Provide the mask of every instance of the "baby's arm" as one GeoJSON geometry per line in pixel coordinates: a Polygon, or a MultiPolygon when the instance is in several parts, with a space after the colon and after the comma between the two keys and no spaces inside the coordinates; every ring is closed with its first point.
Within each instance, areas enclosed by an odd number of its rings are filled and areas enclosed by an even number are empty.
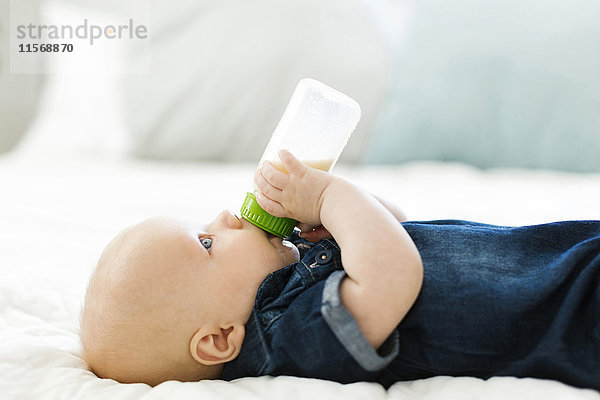
{"type": "Polygon", "coordinates": [[[290,217],[314,226],[323,225],[335,238],[341,248],[342,262],[347,275],[340,285],[341,300],[355,318],[365,337],[374,348],[378,348],[387,338],[404,317],[414,302],[420,289],[423,275],[421,258],[415,245],[407,233],[391,212],[371,195],[349,181],[307,166],[296,159],[289,152],[283,151],[279,155],[290,174],[283,174],[267,162],[257,174],[255,181],[259,191],[257,198],[261,206],[272,215],[290,217]]]}
{"type": "MultiPolygon", "coordinates": [[[[301,231],[300,236],[305,239],[315,243],[322,239],[334,237],[321,225],[314,227],[310,226],[307,224],[300,223],[298,227],[301,231]]],[[[408,220],[406,214],[394,203],[375,194],[370,194],[376,199],[395,217],[398,222],[404,222],[408,220]]]]}
{"type": "Polygon", "coordinates": [[[398,222],[404,222],[408,220],[406,214],[394,203],[386,199],[374,194],[372,194],[387,210],[391,212],[398,222]]]}

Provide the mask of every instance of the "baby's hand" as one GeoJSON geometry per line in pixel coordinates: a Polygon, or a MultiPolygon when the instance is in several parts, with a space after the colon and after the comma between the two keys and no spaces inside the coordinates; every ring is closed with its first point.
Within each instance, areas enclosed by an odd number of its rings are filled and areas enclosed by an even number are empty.
{"type": "Polygon", "coordinates": [[[299,224],[298,227],[301,230],[300,235],[303,238],[316,244],[320,239],[330,239],[334,237],[331,234],[326,228],[321,225],[314,228],[312,226],[303,224],[299,224]]]}
{"type": "Polygon", "coordinates": [[[301,222],[306,225],[315,227],[321,225],[320,213],[325,190],[334,178],[331,174],[308,166],[297,159],[288,150],[281,150],[278,155],[288,173],[281,172],[266,160],[256,172],[254,180],[256,187],[259,191],[256,196],[258,202],[263,209],[274,216],[292,218],[301,222]]]}

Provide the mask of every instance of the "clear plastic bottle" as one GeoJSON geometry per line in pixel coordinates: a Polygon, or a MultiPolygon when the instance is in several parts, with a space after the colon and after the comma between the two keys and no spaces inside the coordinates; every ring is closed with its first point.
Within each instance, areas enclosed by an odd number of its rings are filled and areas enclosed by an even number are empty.
{"type": "MultiPolygon", "coordinates": [[[[312,167],[327,171],[332,169],[360,119],[361,111],[358,103],[346,95],[314,79],[306,78],[299,82],[282,117],[277,126],[258,164],[260,166],[267,159],[277,168],[287,173],[278,156],[279,150],[286,149],[303,162],[312,167]]],[[[254,193],[248,193],[241,209],[241,217],[268,232],[281,237],[289,236],[298,221],[287,218],[274,217],[261,208],[255,198],[256,188],[254,193]]]]}

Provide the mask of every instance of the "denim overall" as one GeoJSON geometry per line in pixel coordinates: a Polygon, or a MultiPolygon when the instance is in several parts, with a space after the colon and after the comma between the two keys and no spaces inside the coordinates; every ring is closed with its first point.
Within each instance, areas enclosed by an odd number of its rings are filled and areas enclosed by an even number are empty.
{"type": "Polygon", "coordinates": [[[370,346],[351,314],[340,302],[339,283],[344,277],[339,246],[334,240],[323,239],[316,244],[301,239],[295,231],[288,239],[300,249],[301,260],[267,276],[258,289],[254,308],[246,327],[246,337],[239,356],[225,365],[222,378],[228,380],[247,376],[286,375],[327,379],[339,382],[374,381],[387,387],[398,381],[419,379],[438,375],[487,377],[496,376],[532,377],[558,380],[573,386],[600,389],[600,221],[570,221],[522,227],[506,227],[455,220],[401,223],[419,249],[424,268],[423,286],[413,307],[380,348],[376,350],[370,346]]]}

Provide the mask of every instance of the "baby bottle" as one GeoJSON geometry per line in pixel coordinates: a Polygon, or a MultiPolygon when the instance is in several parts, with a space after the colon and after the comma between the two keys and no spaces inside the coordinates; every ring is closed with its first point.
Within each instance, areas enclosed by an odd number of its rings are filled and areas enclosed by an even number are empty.
{"type": "MultiPolygon", "coordinates": [[[[279,149],[287,149],[299,160],[312,167],[326,171],[330,171],[338,159],[350,136],[360,119],[361,111],[358,103],[346,95],[314,79],[306,78],[299,82],[281,119],[276,127],[259,163],[259,168],[265,160],[269,160],[275,167],[287,173],[278,156],[279,149]]],[[[243,218],[264,230],[279,237],[286,237],[291,233],[298,221],[291,219],[272,216],[261,208],[255,198],[256,188],[253,193],[248,193],[240,211],[243,218]]]]}

